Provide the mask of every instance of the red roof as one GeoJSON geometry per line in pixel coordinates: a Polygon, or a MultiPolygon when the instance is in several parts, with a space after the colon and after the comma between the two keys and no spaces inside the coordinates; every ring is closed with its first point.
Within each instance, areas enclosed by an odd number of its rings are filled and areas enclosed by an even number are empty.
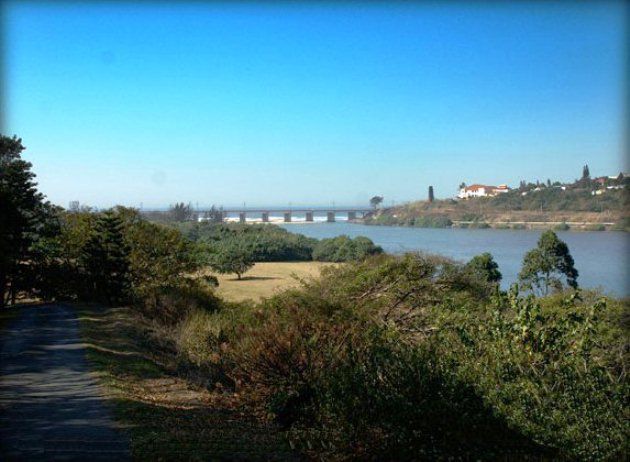
{"type": "Polygon", "coordinates": [[[497,189],[497,187],[495,186],[490,186],[479,184],[474,184],[465,188],[466,191],[475,191],[479,189],[483,188],[487,190],[497,189]]]}

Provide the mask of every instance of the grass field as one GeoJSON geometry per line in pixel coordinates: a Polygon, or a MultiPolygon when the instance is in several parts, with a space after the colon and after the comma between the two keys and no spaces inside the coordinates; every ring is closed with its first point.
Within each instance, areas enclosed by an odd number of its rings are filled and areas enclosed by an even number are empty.
{"type": "Polygon", "coordinates": [[[219,281],[218,294],[228,300],[233,301],[240,301],[249,299],[257,301],[271,296],[280,291],[299,285],[299,280],[318,277],[322,268],[334,264],[321,262],[269,262],[267,263],[258,263],[239,280],[232,274],[225,275],[215,274],[219,281]]]}

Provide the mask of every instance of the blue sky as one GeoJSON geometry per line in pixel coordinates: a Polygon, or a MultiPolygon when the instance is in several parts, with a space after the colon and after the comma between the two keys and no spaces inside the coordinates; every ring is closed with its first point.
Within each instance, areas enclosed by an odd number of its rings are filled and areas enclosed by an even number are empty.
{"type": "Polygon", "coordinates": [[[4,7],[5,134],[19,134],[28,148],[25,157],[34,163],[42,191],[54,202],[65,206],[71,199],[102,207],[118,204],[153,207],[180,201],[227,205],[344,204],[364,204],[374,193],[386,196],[386,203],[425,198],[428,186],[433,184],[437,197],[452,197],[460,181],[517,184],[520,179],[575,179],[586,162],[593,174],[614,174],[626,169],[626,110],[628,7],[623,2],[419,3],[277,3],[137,3],[116,1],[101,3],[7,2],[4,7]]]}

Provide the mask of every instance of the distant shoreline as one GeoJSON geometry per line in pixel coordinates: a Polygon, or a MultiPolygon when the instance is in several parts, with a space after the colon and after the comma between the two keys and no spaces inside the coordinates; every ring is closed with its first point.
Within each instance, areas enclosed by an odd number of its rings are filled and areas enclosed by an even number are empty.
{"type": "Polygon", "coordinates": [[[499,221],[495,222],[487,221],[459,221],[453,220],[451,225],[447,226],[414,226],[402,224],[390,223],[378,223],[366,221],[361,222],[368,226],[386,226],[420,228],[446,229],[450,228],[469,229],[492,229],[515,230],[540,230],[551,229],[559,231],[617,231],[628,232],[629,230],[624,227],[617,227],[619,223],[611,222],[580,222],[558,221],[499,221]]]}
{"type": "MultiPolygon", "coordinates": [[[[461,229],[492,229],[515,230],[537,230],[552,229],[564,231],[629,231],[626,229],[613,229],[618,224],[614,222],[589,222],[557,221],[499,221],[495,222],[475,221],[467,221],[453,220],[451,226],[411,226],[402,224],[388,223],[381,223],[367,222],[363,219],[347,220],[337,220],[333,223],[361,224],[369,226],[387,226],[400,227],[444,229],[452,228],[461,229]],[[566,224],[567,228],[563,228],[566,224]]],[[[262,219],[247,219],[244,224],[304,225],[323,224],[331,223],[324,220],[307,221],[303,218],[295,219],[286,222],[282,217],[270,217],[268,222],[263,222],[262,219]]],[[[224,220],[224,223],[240,223],[240,219],[231,217],[224,220]]]]}

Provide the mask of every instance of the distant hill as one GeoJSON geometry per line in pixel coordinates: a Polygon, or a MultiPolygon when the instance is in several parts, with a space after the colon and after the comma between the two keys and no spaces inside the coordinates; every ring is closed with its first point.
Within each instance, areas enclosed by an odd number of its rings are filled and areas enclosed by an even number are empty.
{"type": "MultiPolygon", "coordinates": [[[[459,200],[418,201],[395,207],[383,208],[365,217],[365,224],[378,224],[426,227],[444,227],[465,225],[483,227],[487,225],[505,225],[511,223],[530,223],[547,222],[551,224],[563,222],[599,224],[614,223],[616,228],[628,228],[630,224],[630,191],[623,185],[617,185],[618,189],[597,188],[589,183],[572,185],[564,189],[560,187],[535,185],[517,189],[492,197],[483,197],[459,200]]],[[[614,226],[606,225],[607,229],[614,226]]]]}

